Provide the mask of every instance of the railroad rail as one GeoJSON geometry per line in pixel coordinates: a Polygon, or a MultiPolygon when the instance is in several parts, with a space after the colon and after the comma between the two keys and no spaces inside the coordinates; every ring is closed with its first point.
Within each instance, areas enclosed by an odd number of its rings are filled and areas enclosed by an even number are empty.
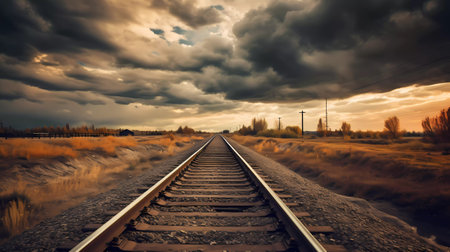
{"type": "Polygon", "coordinates": [[[334,250],[341,251],[343,247],[322,245],[311,233],[330,232],[329,227],[306,226],[296,217],[308,215],[304,213],[291,211],[288,205],[295,206],[295,202],[288,201],[292,196],[284,194],[282,189],[274,187],[271,180],[258,171],[247,162],[223,136],[216,135],[212,137],[193,154],[158,182],[147,190],[71,250],[72,251],[166,251],[170,250],[183,251],[199,250],[218,251],[321,251],[334,250]]]}

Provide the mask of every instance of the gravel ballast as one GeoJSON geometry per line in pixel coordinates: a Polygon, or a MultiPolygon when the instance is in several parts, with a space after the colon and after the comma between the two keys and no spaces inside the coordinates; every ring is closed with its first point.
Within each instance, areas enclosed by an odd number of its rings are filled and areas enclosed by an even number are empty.
{"type": "MultiPolygon", "coordinates": [[[[239,144],[231,139],[227,139],[243,156],[250,163],[257,166],[288,193],[294,196],[300,206],[298,210],[307,211],[311,216],[302,221],[309,223],[332,226],[335,231],[332,238],[336,240],[336,244],[342,244],[350,251],[448,251],[431,244],[414,232],[414,228],[391,216],[385,214],[372,207],[367,201],[357,198],[342,196],[332,192],[302,177],[290,169],[239,144]]],[[[0,245],[0,251],[55,251],[56,248],[72,246],[79,242],[90,234],[80,231],[88,223],[105,223],[111,216],[106,212],[123,208],[127,202],[131,202],[135,196],[129,196],[137,192],[137,188],[145,186],[151,186],[196,150],[206,139],[186,151],[177,154],[163,161],[157,166],[141,175],[122,182],[114,189],[88,199],[78,206],[68,209],[61,214],[45,221],[0,245]]],[[[178,232],[169,232],[163,236],[151,238],[148,242],[158,242],[166,240],[170,243],[170,239],[188,239],[178,232]]],[[[200,208],[206,212],[208,207],[196,207],[181,207],[177,210],[186,209],[187,211],[200,208]]],[[[233,241],[226,241],[226,233],[216,238],[233,245],[233,241]]],[[[127,235],[134,236],[136,240],[142,240],[138,231],[127,235]]],[[[265,242],[270,241],[269,237],[262,237],[265,242]]],[[[274,236],[273,242],[278,241],[278,236],[274,236]]],[[[205,234],[199,233],[199,239],[205,234]]]]}

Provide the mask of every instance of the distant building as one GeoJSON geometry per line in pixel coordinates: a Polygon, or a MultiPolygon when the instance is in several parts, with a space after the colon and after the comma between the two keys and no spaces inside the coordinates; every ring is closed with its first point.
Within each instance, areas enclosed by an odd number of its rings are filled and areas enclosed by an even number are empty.
{"type": "Polygon", "coordinates": [[[223,134],[227,134],[231,132],[228,130],[223,130],[222,132],[223,134]]]}
{"type": "Polygon", "coordinates": [[[120,131],[119,136],[134,136],[134,132],[127,129],[120,131]]]}

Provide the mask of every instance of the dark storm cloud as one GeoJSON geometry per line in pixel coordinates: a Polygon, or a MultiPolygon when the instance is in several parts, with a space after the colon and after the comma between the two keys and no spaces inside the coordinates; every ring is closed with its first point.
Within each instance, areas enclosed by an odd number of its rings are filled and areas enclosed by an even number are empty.
{"type": "MultiPolygon", "coordinates": [[[[250,11],[233,28],[235,40],[214,35],[222,33],[223,25],[208,26],[222,21],[226,14],[222,6],[199,7],[190,0],[155,0],[138,4],[152,8],[150,12],[168,12],[190,28],[172,25],[172,33],[159,23],[143,26],[147,33],[151,32],[167,40],[156,39],[140,34],[134,28],[147,23],[142,20],[136,21],[127,7],[108,1],[52,1],[0,0],[0,83],[7,79],[51,91],[82,91],[78,95],[65,98],[80,104],[104,104],[103,95],[121,104],[140,102],[146,104],[209,104],[214,100],[209,96],[198,99],[188,99],[175,94],[169,87],[187,80],[206,95],[222,93],[226,99],[271,102],[301,101],[326,97],[343,97],[365,92],[385,91],[414,83],[424,84],[449,81],[450,41],[449,18],[450,2],[445,0],[369,0],[275,1],[263,8],[250,11]],[[79,98],[90,90],[100,97],[92,97],[85,101],[79,98]],[[140,72],[135,76],[124,72],[140,72]],[[133,30],[126,25],[132,22],[133,30]]],[[[14,100],[25,94],[18,91],[1,91],[0,98],[14,100]]]]}
{"type": "Polygon", "coordinates": [[[193,28],[197,28],[206,25],[214,24],[222,21],[221,15],[218,9],[214,7],[207,7],[199,8],[194,5],[192,1],[186,0],[152,0],[152,7],[168,11],[171,14],[187,25],[193,28]]]}
{"type": "Polygon", "coordinates": [[[114,22],[119,20],[123,21],[131,18],[127,13],[111,5],[106,1],[96,1],[94,2],[86,0],[78,1],[46,1],[6,0],[0,2],[0,52],[10,56],[19,58],[23,60],[28,60],[34,56],[38,51],[45,52],[78,52],[85,49],[91,49],[110,52],[118,50],[116,46],[108,40],[108,35],[98,23],[103,21],[114,22]]]}
{"type": "MultiPolygon", "coordinates": [[[[138,55],[122,54],[117,56],[116,63],[118,66],[148,69],[154,69],[176,71],[199,72],[205,67],[210,66],[215,66],[220,67],[226,62],[227,58],[231,57],[233,53],[233,47],[230,42],[219,37],[212,36],[199,43],[194,47],[185,48],[179,45],[172,45],[159,57],[142,57],[142,55],[138,55]]],[[[189,44],[193,41],[186,40],[180,41],[180,44],[189,44]]]]}
{"type": "MultiPolygon", "coordinates": [[[[373,0],[369,1],[347,0],[343,1],[324,0],[306,3],[294,1],[274,1],[265,8],[251,11],[239,22],[235,25],[233,31],[238,40],[238,46],[244,58],[251,62],[255,71],[265,71],[272,68],[281,78],[281,82],[271,84],[271,89],[275,91],[282,86],[289,88],[298,89],[329,84],[338,84],[340,88],[333,93],[321,94],[317,91],[316,97],[332,96],[340,97],[368,91],[385,91],[414,83],[433,83],[450,80],[450,49],[449,16],[443,13],[450,13],[450,2],[444,0],[408,1],[373,0]]],[[[260,90],[256,89],[253,95],[264,101],[267,97],[267,87],[263,86],[260,90]]],[[[284,97],[289,100],[297,99],[298,92],[292,92],[284,97]]],[[[227,90],[228,95],[236,90],[227,90]]]]}
{"type": "Polygon", "coordinates": [[[89,91],[62,91],[52,92],[34,87],[31,87],[20,82],[8,80],[0,79],[0,100],[16,100],[21,99],[26,100],[30,102],[37,103],[42,103],[46,101],[52,100],[56,101],[60,103],[66,103],[67,101],[71,101],[81,105],[85,105],[89,104],[96,105],[102,105],[106,104],[107,98],[102,95],[89,91]]]}

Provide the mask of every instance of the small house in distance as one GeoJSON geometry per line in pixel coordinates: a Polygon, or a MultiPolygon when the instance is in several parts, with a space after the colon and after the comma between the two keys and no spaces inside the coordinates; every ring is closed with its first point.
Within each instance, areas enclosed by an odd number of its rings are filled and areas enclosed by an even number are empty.
{"type": "Polygon", "coordinates": [[[134,132],[127,129],[120,131],[119,136],[134,136],[134,132]]]}

